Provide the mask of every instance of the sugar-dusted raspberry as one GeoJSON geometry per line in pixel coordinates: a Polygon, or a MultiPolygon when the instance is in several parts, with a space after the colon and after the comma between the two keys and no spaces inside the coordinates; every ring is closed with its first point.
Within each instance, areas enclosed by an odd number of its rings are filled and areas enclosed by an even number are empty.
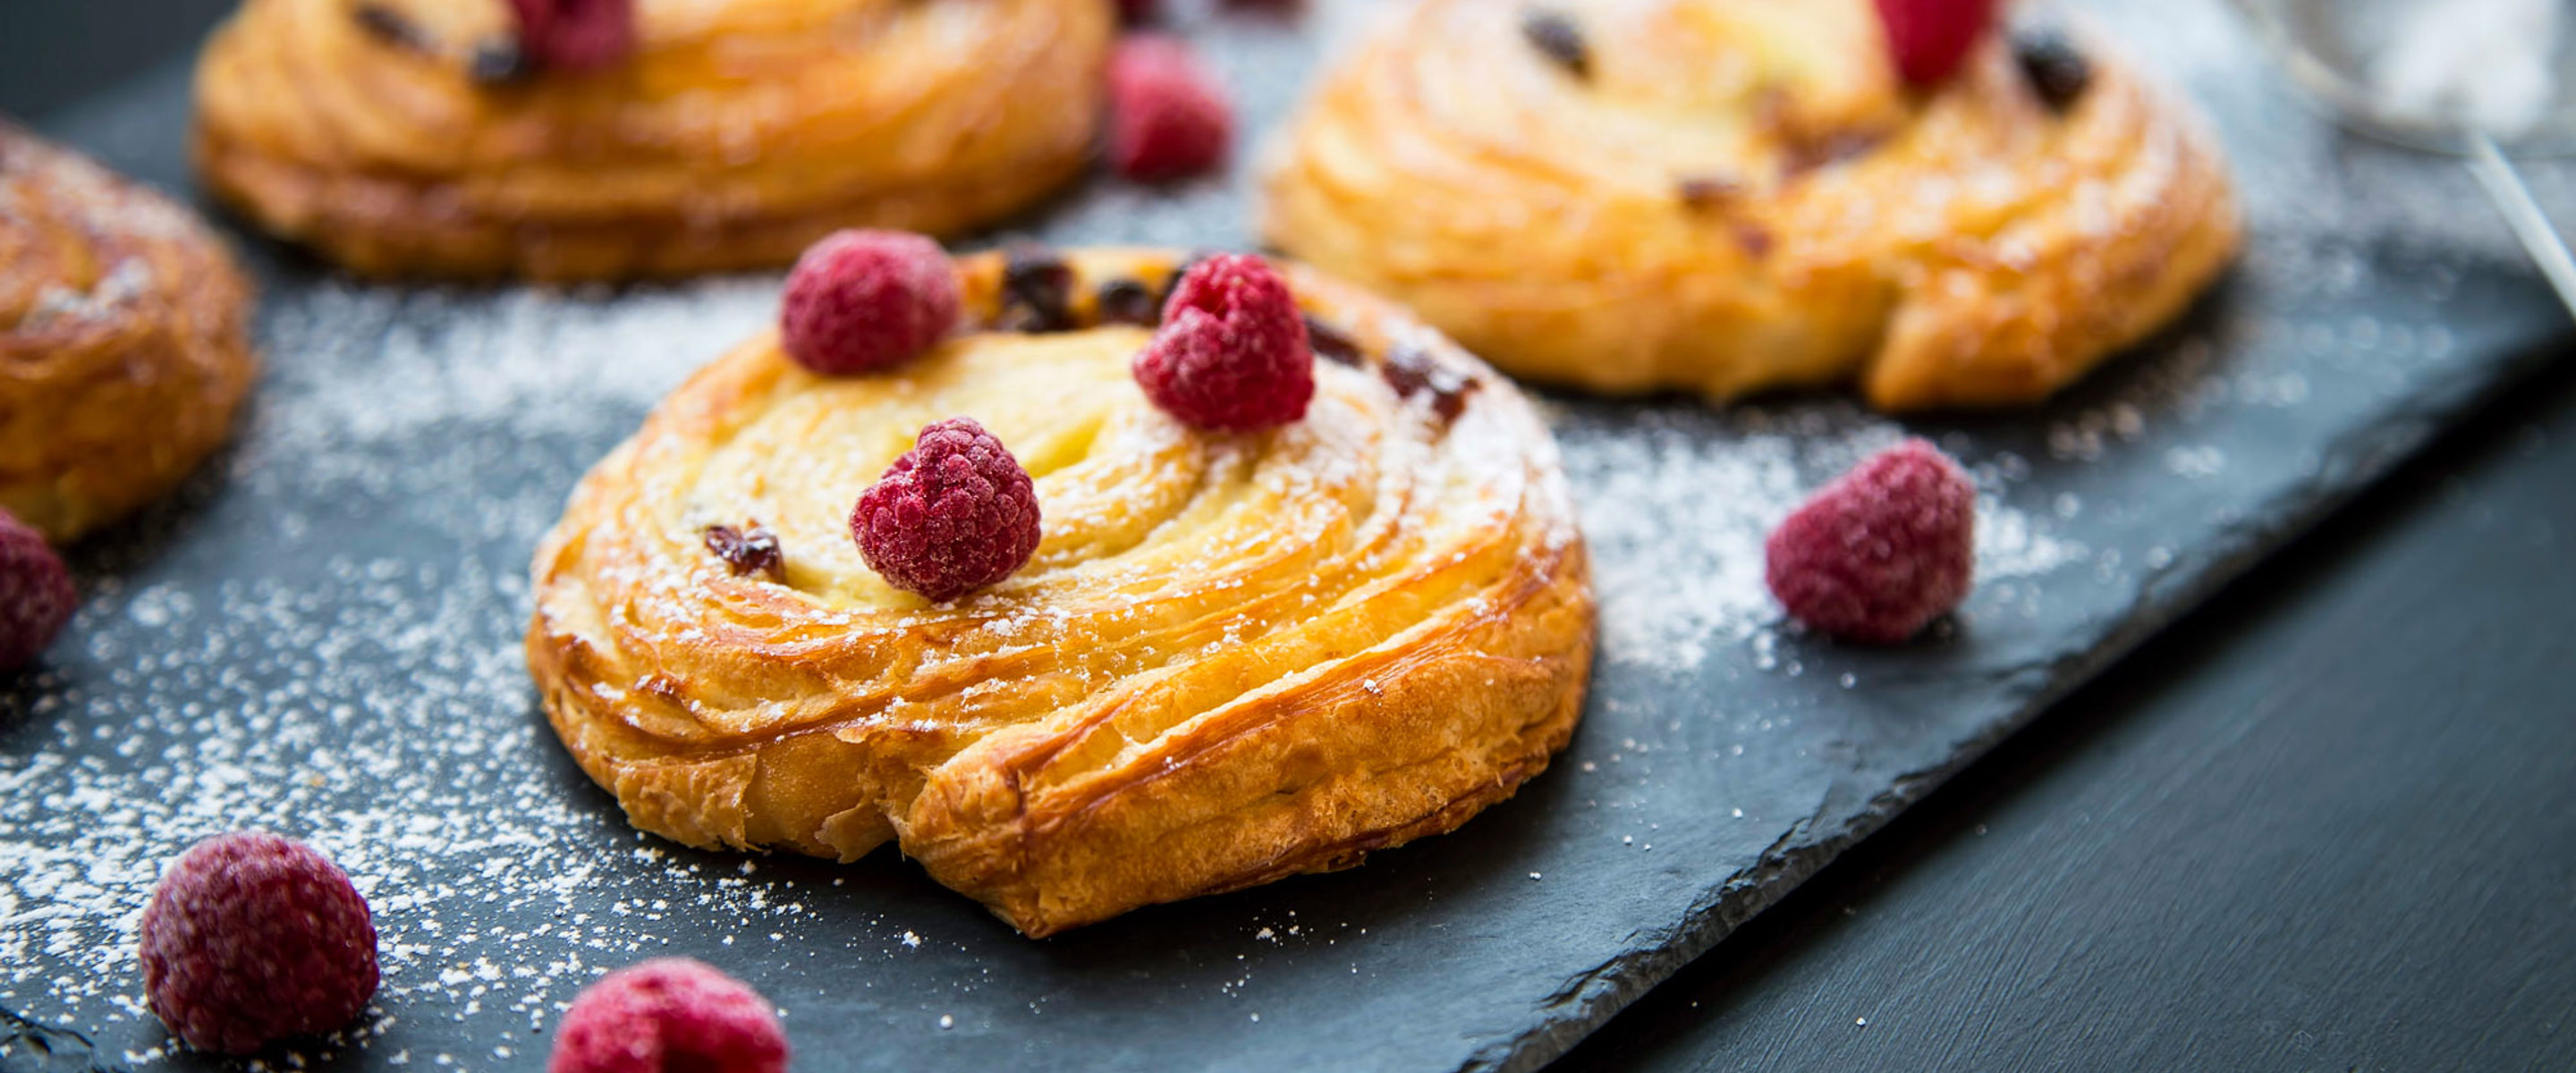
{"type": "Polygon", "coordinates": [[[800,364],[823,375],[855,374],[903,363],[931,348],[954,326],[960,311],[959,289],[950,261],[934,240],[909,232],[852,229],[836,232],[806,249],[789,275],[782,302],[781,327],[785,351],[800,364]]]}
{"type": "Polygon", "coordinates": [[[1117,44],[1109,68],[1111,111],[1108,149],[1110,166],[1122,176],[1142,182],[1161,182],[1202,172],[1217,166],[1228,152],[1233,130],[1232,106],[1222,86],[1181,39],[1161,34],[1132,34],[1117,44]]]}
{"type": "Polygon", "coordinates": [[[1924,87],[1944,81],[1953,74],[1992,21],[1995,0],[1875,0],[1889,47],[1900,75],[1909,83],[1924,87]]]}
{"type": "Polygon", "coordinates": [[[67,567],[40,534],[4,509],[0,509],[0,673],[33,663],[51,643],[74,613],[78,597],[67,567]]]}
{"type": "Polygon", "coordinates": [[[1816,494],[1773,531],[1766,544],[1768,585],[1790,614],[1814,628],[1847,640],[1883,644],[1900,643],[1964,600],[1972,585],[1975,488],[1958,466],[1924,440],[1910,439],[1863,462],[1816,494]]]}
{"type": "Polygon", "coordinates": [[[1248,432],[1301,420],[1316,388],[1306,324],[1284,280],[1259,256],[1224,253],[1194,262],[1175,286],[1154,339],[1133,361],[1133,373],[1151,402],[1178,420],[1201,429],[1248,432]]]}
{"type": "Polygon", "coordinates": [[[597,70],[615,64],[633,52],[635,37],[634,0],[509,0],[520,25],[521,50],[525,57],[543,67],[571,71],[597,70]]]}
{"type": "Polygon", "coordinates": [[[1004,444],[972,419],[960,417],[932,423],[919,431],[914,448],[897,459],[884,476],[861,495],[851,517],[851,531],[867,563],[892,584],[935,601],[947,601],[1002,581],[1028,562],[1040,540],[1040,511],[1031,477],[1004,444]]]}
{"type": "Polygon", "coordinates": [[[789,1048],[785,1032],[771,1004],[748,986],[705,964],[685,957],[647,960],[605,975],[582,992],[560,1022],[547,1073],[657,1073],[687,1071],[715,1073],[782,1073],[788,1066],[789,1048]]]}
{"type": "Polygon", "coordinates": [[[340,869],[312,847],[271,833],[245,831],[218,835],[199,842],[169,867],[140,920],[140,964],[149,1007],[191,1047],[237,1055],[250,1054],[270,1041],[339,1028],[356,1018],[378,985],[377,937],[367,905],[340,869]]]}

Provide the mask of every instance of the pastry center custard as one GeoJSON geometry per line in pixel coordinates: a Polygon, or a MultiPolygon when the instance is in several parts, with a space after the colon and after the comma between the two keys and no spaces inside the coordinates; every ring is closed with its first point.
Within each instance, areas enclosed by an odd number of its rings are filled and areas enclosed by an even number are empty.
{"type": "Polygon", "coordinates": [[[1812,143],[1867,140],[1901,128],[1917,108],[1881,58],[1880,31],[1868,4],[1852,2],[1614,0],[1587,3],[1532,1],[1515,20],[1513,8],[1491,4],[1450,4],[1429,13],[1434,25],[1418,32],[1404,84],[1429,122],[1494,158],[1667,193],[1676,175],[1704,175],[1738,186],[1766,186],[1801,169],[1812,143]],[[1561,17],[1583,44],[1586,69],[1573,72],[1528,38],[1527,12],[1561,17]],[[1516,57],[1497,71],[1491,58],[1516,57]]]}

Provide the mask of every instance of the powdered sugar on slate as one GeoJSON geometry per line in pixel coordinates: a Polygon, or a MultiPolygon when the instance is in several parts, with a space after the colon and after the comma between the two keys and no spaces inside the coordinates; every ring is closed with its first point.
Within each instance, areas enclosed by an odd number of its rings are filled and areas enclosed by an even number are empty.
{"type": "Polygon", "coordinates": [[[751,279],[616,296],[318,287],[273,310],[265,335],[275,369],[230,461],[138,526],[82,550],[86,603],[50,668],[0,702],[51,738],[0,757],[0,963],[32,970],[0,984],[0,1001],[37,1017],[91,1024],[143,1019],[133,957],[136,920],[163,863],[198,837],[258,826],[313,840],[345,866],[378,915],[385,971],[376,1025],[415,1009],[512,1011],[534,1030],[595,973],[656,947],[655,925],[672,913],[760,922],[746,934],[792,929],[803,910],[737,878],[707,877],[636,835],[635,861],[600,860],[597,806],[536,717],[518,644],[526,606],[525,558],[576,476],[685,373],[759,327],[774,308],[774,281],[751,279]],[[159,548],[198,509],[262,518],[258,546],[159,548]],[[458,554],[436,558],[383,554],[385,532],[406,532],[458,554]],[[525,920],[528,905],[554,905],[553,918],[528,929],[501,920],[525,920]]]}
{"type": "MultiPolygon", "coordinates": [[[[70,634],[79,651],[14,695],[50,740],[0,756],[0,961],[39,970],[0,989],[0,1003],[69,1023],[151,1023],[137,1002],[133,928],[163,863],[200,836],[258,826],[312,840],[340,861],[373,904],[383,936],[385,983],[364,1034],[411,1016],[507,1012],[522,1042],[600,971],[656,951],[675,915],[748,939],[900,950],[919,938],[802,934],[803,908],[723,867],[704,867],[635,834],[630,852],[602,858],[600,824],[615,824],[536,716],[519,643],[528,599],[524,561],[579,474],[689,372],[760,328],[774,311],[774,280],[753,278],[617,294],[383,289],[329,283],[281,302],[266,329],[275,370],[236,452],[175,507],[86,554],[87,602],[70,634]],[[161,545],[195,510],[260,520],[207,528],[265,534],[256,545],[161,545]]],[[[1723,414],[1688,404],[1643,409],[1629,430],[1568,413],[1559,419],[1599,573],[1610,660],[1685,670],[1777,621],[1760,584],[1760,536],[1814,484],[1897,433],[1893,425],[1843,405],[1723,414]]],[[[2044,539],[1999,549],[1985,566],[2003,572],[2035,570],[2056,553],[2044,539]]],[[[2030,531],[2016,513],[1990,508],[1990,530],[2030,531]]]]}
{"type": "MultiPolygon", "coordinates": [[[[1770,529],[1824,482],[1904,435],[1901,425],[1835,401],[1780,411],[1759,407],[1720,412],[1688,404],[1652,408],[1621,417],[1615,425],[1591,418],[1561,422],[1570,480],[1582,501],[1583,524],[1594,558],[1604,656],[1612,661],[1668,672],[1691,671],[1722,649],[1746,643],[1786,625],[1765,585],[1763,542],[1770,529]]],[[[1980,468],[1977,577],[1991,579],[2041,576],[2085,555],[2083,545],[2054,537],[2046,523],[2004,503],[1998,494],[2011,483],[2014,467],[1990,464],[1980,468]]]]}

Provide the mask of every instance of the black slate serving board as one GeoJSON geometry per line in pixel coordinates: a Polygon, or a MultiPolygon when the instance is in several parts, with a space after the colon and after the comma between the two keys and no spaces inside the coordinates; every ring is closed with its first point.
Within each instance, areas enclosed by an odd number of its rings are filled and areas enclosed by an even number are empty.
{"type": "MultiPolygon", "coordinates": [[[[42,669],[0,683],[0,1005],[89,1037],[103,1065],[204,1067],[139,1007],[131,929],[161,862],[198,836],[234,826],[266,826],[317,841],[347,865],[377,910],[388,975],[369,1020],[346,1034],[264,1056],[269,1067],[539,1069],[560,1007],[600,971],[649,955],[689,953],[749,980],[782,1006],[805,1069],[1532,1069],[1620,1007],[2538,360],[2568,328],[2452,165],[2344,139],[2291,101],[2214,0],[2099,13],[2140,58],[2203,102],[2233,151],[2253,233],[2243,264],[2184,324],[2042,411],[1895,425],[1830,396],[1716,409],[1547,397],[1584,509],[1604,607],[1602,660],[1582,730],[1554,770],[1458,833],[1379,855],[1363,869],[1153,910],[1042,942],[1025,941],[888,853],[856,865],[699,853],[635,834],[559,752],[536,711],[519,656],[528,553],[575,480],[678,378],[771,315],[774,276],[637,288],[385,288],[355,284],[244,235],[267,294],[261,334],[270,369],[238,443],[171,502],[75,551],[85,608],[42,669]],[[1896,650],[1846,650],[1784,627],[1759,589],[1759,537],[1806,489],[1905,431],[1931,436],[1974,466],[1981,485],[1981,586],[1963,615],[1927,642],[1896,650]]],[[[1229,180],[1158,192],[1098,179],[1010,231],[1047,240],[1245,246],[1247,152],[1229,180]]],[[[1231,76],[1252,131],[1275,124],[1325,43],[1369,16],[1371,0],[1334,0],[1297,14],[1190,9],[1179,22],[1231,76]]],[[[38,125],[130,172],[183,191],[186,71],[174,66],[38,125]]],[[[48,1068],[25,1041],[0,1049],[0,1068],[48,1068]]]]}

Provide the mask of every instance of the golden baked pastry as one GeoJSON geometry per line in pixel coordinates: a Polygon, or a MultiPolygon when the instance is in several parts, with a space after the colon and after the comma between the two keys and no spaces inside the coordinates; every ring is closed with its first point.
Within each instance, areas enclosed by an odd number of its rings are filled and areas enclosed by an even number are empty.
{"type": "Polygon", "coordinates": [[[1271,158],[1262,225],[1271,242],[1325,269],[1399,300],[1507,372],[1617,394],[1683,388],[1719,401],[1765,388],[1857,383],[1871,404],[1890,410],[2038,401],[2178,313],[2229,259],[2239,237],[2234,200],[2218,152],[2190,115],[2156,95],[2100,44],[2077,36],[2079,91],[2063,99],[2024,70],[2003,33],[1989,34],[1947,83],[1922,91],[1901,84],[1869,0],[1428,0],[1326,77],[1271,158]]]}
{"type": "Polygon", "coordinates": [[[1129,249],[1010,264],[993,254],[958,261],[969,329],[912,364],[884,374],[826,379],[803,371],[764,333],[693,377],[585,479],[536,557],[529,660],[553,726],[573,755],[639,827],[691,845],[783,849],[848,861],[892,839],[940,882],[978,899],[1028,935],[1042,936],[1142,906],[1357,864],[1367,852],[1451,829],[1541,771],[1573,732],[1590,662],[1594,621],[1586,559],[1549,433],[1509,383],[1386,303],[1301,268],[1285,274],[1318,331],[1317,393],[1303,421],[1271,432],[1222,436],[1189,430],[1150,405],[1128,371],[1149,329],[1104,321],[1148,319],[1178,257],[1129,249]],[[868,571],[848,532],[851,504],[928,420],[970,415],[1002,438],[1035,476],[1044,536],[1030,564],[983,594],[935,606],[868,571]],[[784,565],[711,552],[713,527],[773,532],[784,565]]]}
{"type": "Polygon", "coordinates": [[[598,71],[530,68],[513,44],[515,25],[503,0],[250,0],[212,37],[197,71],[196,161],[209,188],[263,227],[366,274],[569,279],[668,276],[785,264],[827,231],[857,225],[955,233],[1026,206],[1086,167],[1115,17],[1102,0],[709,0],[638,3],[632,54],[598,71]]]}
{"type": "Polygon", "coordinates": [[[247,338],[252,291],[220,241],[180,205],[0,120],[0,505],[58,544],[122,516],[173,487],[224,441],[257,369],[247,338]]]}

